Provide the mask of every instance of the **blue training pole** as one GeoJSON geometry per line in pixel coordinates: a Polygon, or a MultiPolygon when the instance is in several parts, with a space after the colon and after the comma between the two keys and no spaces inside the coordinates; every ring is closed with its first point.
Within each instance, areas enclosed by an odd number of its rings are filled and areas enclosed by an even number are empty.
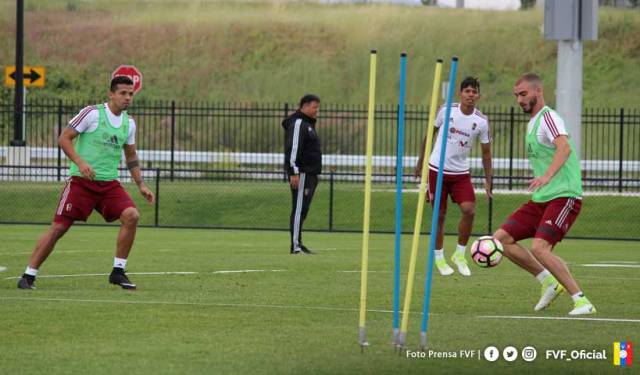
{"type": "Polygon", "coordinates": [[[427,272],[425,282],[424,300],[422,322],[420,337],[420,345],[423,350],[427,347],[427,333],[430,305],[430,301],[434,256],[435,245],[437,234],[437,227],[440,205],[442,185],[443,183],[443,173],[450,119],[453,94],[455,89],[458,58],[455,56],[452,58],[447,97],[445,114],[443,127],[439,130],[442,135],[440,155],[440,159],[438,169],[434,206],[433,210],[430,240],[428,256],[427,272]]]}
{"type": "Polygon", "coordinates": [[[398,116],[397,143],[396,172],[396,199],[395,222],[394,280],[393,311],[393,334],[395,343],[399,332],[400,287],[400,276],[402,217],[402,188],[404,144],[405,112],[406,71],[406,66],[407,54],[402,52],[400,62],[400,86],[398,116]]]}

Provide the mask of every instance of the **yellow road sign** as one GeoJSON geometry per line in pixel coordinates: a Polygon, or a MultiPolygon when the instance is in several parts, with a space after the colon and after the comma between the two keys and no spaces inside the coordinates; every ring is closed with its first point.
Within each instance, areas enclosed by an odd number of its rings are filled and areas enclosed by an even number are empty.
{"type": "MultiPolygon", "coordinates": [[[[23,81],[24,87],[45,87],[45,68],[40,66],[23,66],[23,81]]],[[[12,88],[15,87],[16,81],[15,83],[16,67],[14,66],[6,66],[4,72],[4,78],[5,86],[12,88]]]]}

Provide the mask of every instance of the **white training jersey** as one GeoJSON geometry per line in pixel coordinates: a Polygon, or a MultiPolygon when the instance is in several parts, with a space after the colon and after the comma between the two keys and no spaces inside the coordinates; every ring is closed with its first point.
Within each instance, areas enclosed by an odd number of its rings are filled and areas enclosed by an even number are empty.
{"type": "MultiPolygon", "coordinates": [[[[69,127],[80,133],[87,132],[92,132],[96,130],[98,126],[99,116],[99,111],[96,106],[88,106],[79,112],[69,123],[69,127]]],[[[123,117],[122,119],[123,113],[117,116],[111,112],[106,102],[104,105],[108,120],[114,128],[118,128],[122,125],[123,117]]],[[[128,137],[125,143],[129,145],[135,144],[135,139],[136,127],[135,122],[132,117],[129,116],[129,124],[128,137]]]]}
{"type": "Polygon", "coordinates": [[[566,129],[563,119],[553,110],[547,106],[545,106],[534,116],[532,117],[527,126],[527,134],[531,133],[538,117],[540,117],[544,109],[549,109],[542,117],[540,120],[540,125],[537,131],[536,137],[538,142],[548,147],[556,148],[553,142],[559,135],[569,135],[566,129]]]}
{"type": "MultiPolygon", "coordinates": [[[[488,118],[477,109],[470,115],[465,115],[460,109],[458,103],[453,103],[451,109],[451,113],[449,125],[449,133],[447,139],[446,155],[444,165],[444,174],[464,174],[469,173],[469,164],[468,157],[477,136],[483,145],[491,142],[490,136],[488,118]]],[[[439,129],[435,141],[434,147],[429,159],[429,166],[431,170],[437,171],[439,166],[442,140],[442,135],[441,128],[444,124],[444,118],[446,109],[443,105],[438,112],[436,120],[435,127],[439,129]]]]}

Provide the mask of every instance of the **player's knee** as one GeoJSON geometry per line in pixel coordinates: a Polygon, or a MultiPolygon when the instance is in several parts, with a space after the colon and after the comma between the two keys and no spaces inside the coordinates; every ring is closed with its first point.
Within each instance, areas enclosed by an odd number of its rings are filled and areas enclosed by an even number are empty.
{"type": "Polygon", "coordinates": [[[471,203],[472,204],[464,204],[460,206],[461,211],[462,215],[466,216],[470,217],[469,216],[473,217],[475,214],[475,204],[471,203]]]}
{"type": "Polygon", "coordinates": [[[135,225],[138,223],[140,215],[137,209],[132,207],[128,207],[130,208],[125,209],[121,215],[121,220],[124,224],[129,225],[135,225]]]}
{"type": "Polygon", "coordinates": [[[54,238],[58,239],[62,237],[68,230],[69,226],[62,223],[53,223],[50,229],[50,232],[54,238]]]}
{"type": "Polygon", "coordinates": [[[552,246],[545,240],[537,238],[536,238],[532,241],[531,250],[533,255],[537,258],[539,258],[539,256],[543,256],[551,252],[552,246]]]}
{"type": "Polygon", "coordinates": [[[512,244],[515,242],[513,238],[509,233],[502,229],[498,229],[493,235],[493,237],[500,241],[503,244],[512,244]]]}

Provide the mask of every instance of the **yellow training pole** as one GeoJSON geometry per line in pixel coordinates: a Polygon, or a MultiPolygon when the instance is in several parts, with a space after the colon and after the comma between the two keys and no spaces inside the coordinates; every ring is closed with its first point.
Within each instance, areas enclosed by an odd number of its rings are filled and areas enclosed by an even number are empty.
{"type": "Polygon", "coordinates": [[[400,333],[397,339],[396,346],[401,349],[405,346],[412,292],[414,281],[417,255],[424,208],[425,203],[426,187],[428,175],[428,162],[432,144],[438,98],[438,91],[441,80],[442,65],[443,63],[442,59],[438,59],[436,63],[428,122],[423,164],[422,166],[418,200],[413,236],[407,282],[407,286],[405,290],[405,295],[400,333]]]}
{"type": "Polygon", "coordinates": [[[362,348],[369,345],[366,338],[366,309],[367,287],[368,265],[369,237],[369,224],[370,214],[371,192],[372,169],[374,130],[375,102],[376,70],[376,66],[377,54],[376,50],[372,50],[370,56],[369,98],[368,107],[367,135],[366,148],[365,190],[364,205],[363,228],[362,257],[361,280],[360,310],[359,319],[359,341],[362,348]]]}

